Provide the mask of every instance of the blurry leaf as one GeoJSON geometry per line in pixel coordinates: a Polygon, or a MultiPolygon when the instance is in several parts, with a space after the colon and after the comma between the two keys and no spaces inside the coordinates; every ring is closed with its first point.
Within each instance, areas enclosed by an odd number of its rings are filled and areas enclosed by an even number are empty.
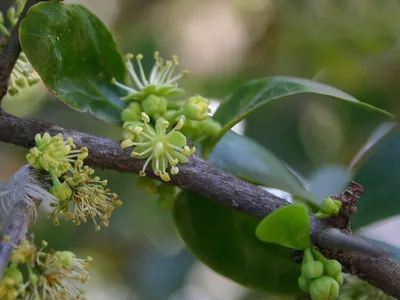
{"type": "Polygon", "coordinates": [[[119,89],[110,83],[113,76],[119,81],[124,82],[126,77],[126,71],[123,58],[117,49],[116,43],[112,35],[101,21],[87,9],[80,5],[75,4],[69,5],[56,1],[37,4],[29,10],[27,17],[22,22],[19,33],[22,48],[31,63],[49,89],[61,100],[71,107],[82,112],[88,112],[105,121],[120,124],[120,114],[125,104],[120,98],[119,89]]]}
{"type": "Polygon", "coordinates": [[[261,221],[256,230],[256,236],[261,240],[265,242],[278,244],[287,247],[299,250],[303,250],[310,247],[310,221],[308,211],[306,206],[302,204],[294,204],[282,207],[276,210],[261,221]]]}
{"type": "Polygon", "coordinates": [[[354,170],[358,169],[365,160],[375,149],[382,141],[395,127],[398,124],[394,122],[385,122],[378,127],[371,135],[366,143],[355,156],[352,161],[350,165],[350,170],[354,170]]]}
{"type": "Polygon", "coordinates": [[[250,81],[240,87],[225,101],[220,105],[213,117],[216,121],[220,122],[222,126],[221,132],[218,138],[212,144],[207,146],[207,153],[213,147],[214,143],[224,135],[227,131],[253,111],[259,107],[272,101],[284,97],[301,93],[312,93],[329,96],[349,102],[360,106],[382,115],[392,118],[393,116],[388,112],[359,101],[353,97],[333,87],[323,84],[303,79],[279,76],[250,81]]]}
{"type": "Polygon", "coordinates": [[[341,194],[347,187],[352,178],[353,174],[346,167],[338,165],[325,165],[317,170],[311,177],[308,182],[308,190],[312,193],[314,197],[312,198],[317,204],[321,204],[325,197],[330,196],[337,194],[341,194]]]}
{"type": "Polygon", "coordinates": [[[354,180],[364,186],[364,194],[357,203],[357,212],[352,218],[352,229],[356,229],[369,224],[389,217],[400,214],[400,178],[399,174],[400,166],[400,132],[399,127],[396,127],[377,149],[360,169],[354,180]]]}
{"type": "Polygon", "coordinates": [[[263,243],[254,234],[259,221],[241,212],[237,211],[194,193],[185,190],[178,198],[173,211],[174,219],[179,232],[187,246],[201,261],[217,272],[231,279],[248,287],[282,294],[300,293],[297,282],[300,272],[300,265],[295,264],[291,258],[291,250],[278,245],[263,243]]]}
{"type": "Polygon", "coordinates": [[[252,183],[282,190],[287,192],[301,195],[305,192],[305,188],[301,183],[284,164],[272,153],[265,148],[249,138],[237,134],[230,130],[219,142],[214,149],[210,157],[210,162],[222,169],[234,175],[252,183]]]}
{"type": "Polygon", "coordinates": [[[368,237],[367,236],[362,234],[357,236],[366,240],[370,243],[381,248],[386,250],[390,253],[391,257],[399,262],[400,262],[400,248],[398,248],[396,247],[381,241],[368,237]]]}

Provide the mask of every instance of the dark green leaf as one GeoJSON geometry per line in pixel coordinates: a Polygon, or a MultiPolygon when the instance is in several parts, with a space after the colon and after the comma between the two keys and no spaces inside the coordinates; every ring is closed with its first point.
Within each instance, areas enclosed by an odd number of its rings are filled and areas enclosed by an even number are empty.
{"type": "Polygon", "coordinates": [[[392,132],[389,137],[385,139],[377,149],[360,169],[354,180],[364,186],[364,194],[357,203],[357,212],[352,218],[352,227],[354,230],[361,227],[386,218],[400,214],[400,178],[399,174],[400,166],[399,152],[400,146],[400,129],[398,126],[392,132]]]}
{"type": "Polygon", "coordinates": [[[184,191],[178,198],[173,211],[174,219],[179,232],[189,249],[204,263],[217,272],[237,282],[249,287],[277,293],[289,294],[300,293],[297,283],[297,279],[300,275],[300,266],[292,261],[290,249],[278,245],[263,243],[254,234],[259,221],[242,213],[221,205],[216,202],[191,192],[184,191]]]}
{"type": "Polygon", "coordinates": [[[219,142],[214,149],[210,157],[210,162],[222,169],[230,173],[247,181],[260,185],[282,190],[287,192],[301,195],[305,192],[305,188],[297,178],[289,170],[284,163],[279,160],[276,156],[265,148],[249,138],[237,134],[230,130],[219,142]]]}
{"type": "Polygon", "coordinates": [[[355,104],[388,117],[394,117],[385,111],[365,103],[359,101],[353,97],[337,89],[327,85],[303,79],[279,76],[250,81],[239,88],[225,101],[220,106],[212,118],[221,123],[223,128],[219,137],[220,138],[231,128],[254,110],[263,105],[270,102],[284,97],[301,93],[312,93],[329,96],[355,104]]]}
{"type": "Polygon", "coordinates": [[[125,104],[120,98],[120,90],[111,84],[111,80],[114,76],[119,82],[126,82],[126,71],[123,58],[117,49],[116,43],[112,35],[101,21],[87,9],[80,5],[75,4],[69,5],[56,1],[40,3],[31,8],[21,25],[19,33],[22,48],[31,63],[49,89],[61,100],[71,107],[82,112],[88,112],[99,118],[108,122],[120,124],[120,114],[125,104]]]}
{"type": "Polygon", "coordinates": [[[309,214],[306,206],[301,204],[292,204],[278,209],[269,215],[261,221],[256,230],[256,236],[261,240],[268,243],[272,243],[299,250],[303,250],[310,247],[310,223],[309,214]]]}

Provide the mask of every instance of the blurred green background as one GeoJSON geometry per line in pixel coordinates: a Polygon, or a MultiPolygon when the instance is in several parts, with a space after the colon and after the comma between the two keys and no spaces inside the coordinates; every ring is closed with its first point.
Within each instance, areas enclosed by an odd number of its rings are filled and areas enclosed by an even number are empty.
{"type": "MultiPolygon", "coordinates": [[[[144,53],[144,67],[151,68],[153,50],[159,50],[163,56],[178,55],[183,68],[190,70],[191,76],[180,82],[190,95],[198,93],[215,100],[214,106],[239,85],[254,78],[278,75],[294,76],[316,80],[339,88],[360,100],[386,110],[396,115],[400,115],[400,51],[399,46],[400,24],[400,2],[395,0],[312,1],[308,0],[202,0],[87,0],[74,2],[86,5],[106,23],[114,34],[122,52],[144,53]]],[[[74,250],[81,256],[90,255],[95,258],[88,299],[199,300],[213,300],[278,299],[273,296],[250,291],[217,275],[200,263],[186,250],[175,229],[169,212],[158,208],[155,197],[150,197],[135,187],[138,176],[99,170],[100,176],[108,178],[110,187],[120,195],[125,204],[113,214],[110,227],[97,233],[91,224],[79,227],[61,222],[57,228],[43,216],[33,229],[38,240],[46,239],[53,248],[74,250]]],[[[269,104],[259,109],[237,127],[239,133],[247,135],[266,147],[305,178],[309,178],[327,166],[336,165],[348,166],[373,132],[385,120],[364,110],[326,97],[305,94],[269,104]]],[[[396,232],[400,225],[400,219],[395,217],[400,213],[400,129],[395,127],[358,171],[355,180],[364,186],[366,195],[360,201],[353,224],[357,228],[364,227],[365,234],[400,247],[400,237],[396,232]],[[370,224],[384,218],[385,222],[370,224]]],[[[42,85],[23,91],[18,97],[7,97],[3,103],[4,110],[18,116],[43,119],[66,127],[116,139],[120,137],[119,129],[86,115],[75,112],[51,96],[42,85]]],[[[0,179],[4,181],[25,163],[26,150],[10,145],[0,143],[0,179]]],[[[2,0],[0,6],[4,10],[11,1],[2,0]]],[[[329,184],[332,179],[327,173],[324,183],[329,184]]]]}

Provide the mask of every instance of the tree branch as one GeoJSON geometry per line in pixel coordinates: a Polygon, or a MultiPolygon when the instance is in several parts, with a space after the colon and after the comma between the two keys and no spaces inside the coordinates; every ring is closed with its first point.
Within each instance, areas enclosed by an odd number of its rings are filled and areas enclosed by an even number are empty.
{"type": "Polygon", "coordinates": [[[2,278],[4,270],[7,266],[13,249],[13,245],[18,245],[22,239],[26,236],[27,230],[29,223],[29,207],[27,203],[21,201],[15,206],[8,217],[4,222],[2,228],[2,232],[3,240],[6,235],[9,240],[0,242],[0,278],[2,278]]]}
{"type": "MultiPolygon", "coordinates": [[[[187,164],[181,165],[179,174],[171,178],[171,183],[181,188],[188,189],[254,217],[261,219],[275,210],[289,203],[249,183],[243,181],[228,173],[222,171],[194,155],[187,164]]],[[[382,251],[366,244],[340,230],[334,230],[329,222],[319,220],[311,216],[311,238],[314,244],[324,249],[335,249],[335,251],[324,251],[332,258],[339,260],[347,271],[367,281],[392,296],[400,298],[400,264],[387,257],[382,255],[382,251]]],[[[119,142],[76,131],[64,129],[56,125],[34,120],[19,119],[0,110],[0,141],[10,143],[27,148],[34,146],[34,136],[38,133],[48,132],[53,135],[61,133],[66,137],[71,136],[78,147],[88,147],[90,155],[86,161],[89,165],[121,172],[138,173],[143,167],[143,160],[134,159],[130,157],[130,151],[121,149],[119,142]]],[[[18,30],[20,22],[30,6],[43,0],[28,0],[23,13],[5,47],[0,55],[0,100],[7,92],[8,80],[21,49],[18,39],[18,30]]],[[[9,235],[14,243],[18,243],[19,239],[25,235],[29,221],[28,213],[22,202],[16,206],[4,224],[4,234],[9,235]]],[[[10,245],[0,244],[0,267],[2,271],[7,263],[12,249],[10,245]]],[[[160,180],[153,172],[148,172],[148,177],[160,180]]]]}
{"type": "MultiPolygon", "coordinates": [[[[291,204],[254,185],[241,180],[232,175],[217,168],[197,156],[192,156],[187,164],[180,165],[180,172],[175,176],[171,176],[171,183],[181,188],[188,189],[254,217],[261,219],[280,207],[291,204]]],[[[336,250],[327,252],[329,256],[340,261],[347,272],[360,277],[392,296],[400,298],[400,264],[385,256],[382,251],[353,236],[349,235],[339,230],[333,230],[329,220],[320,220],[311,216],[311,237],[314,244],[324,249],[332,249],[336,250]],[[339,249],[344,251],[335,251],[339,249]]],[[[89,157],[84,161],[92,166],[122,172],[137,173],[142,169],[144,161],[130,157],[130,149],[120,149],[120,143],[109,139],[95,136],[81,132],[65,129],[59,126],[36,120],[19,119],[2,111],[0,115],[0,141],[14,144],[27,148],[34,147],[34,134],[48,132],[52,135],[61,133],[66,137],[72,136],[77,147],[86,146],[89,150],[89,157]]],[[[152,178],[159,180],[152,172],[148,170],[147,175],[152,178]]]]}

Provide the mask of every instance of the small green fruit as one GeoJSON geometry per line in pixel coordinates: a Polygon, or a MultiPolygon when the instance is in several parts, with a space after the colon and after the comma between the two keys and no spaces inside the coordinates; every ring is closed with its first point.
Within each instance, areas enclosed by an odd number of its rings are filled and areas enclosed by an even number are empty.
{"type": "Polygon", "coordinates": [[[341,273],[337,274],[336,276],[332,276],[332,277],[339,285],[340,286],[342,285],[344,281],[343,277],[341,273]]]}
{"type": "Polygon", "coordinates": [[[150,95],[144,100],[142,104],[144,112],[150,116],[156,119],[165,113],[167,110],[168,100],[164,97],[158,97],[154,95],[150,95]]]}
{"type": "Polygon", "coordinates": [[[15,267],[11,267],[13,268],[7,268],[4,272],[3,278],[8,278],[14,280],[16,285],[23,283],[23,276],[20,270],[15,267]]]}
{"type": "Polygon", "coordinates": [[[64,201],[70,199],[72,195],[72,190],[70,186],[66,183],[62,183],[51,187],[49,190],[50,193],[54,196],[58,198],[59,200],[64,201]]]}

